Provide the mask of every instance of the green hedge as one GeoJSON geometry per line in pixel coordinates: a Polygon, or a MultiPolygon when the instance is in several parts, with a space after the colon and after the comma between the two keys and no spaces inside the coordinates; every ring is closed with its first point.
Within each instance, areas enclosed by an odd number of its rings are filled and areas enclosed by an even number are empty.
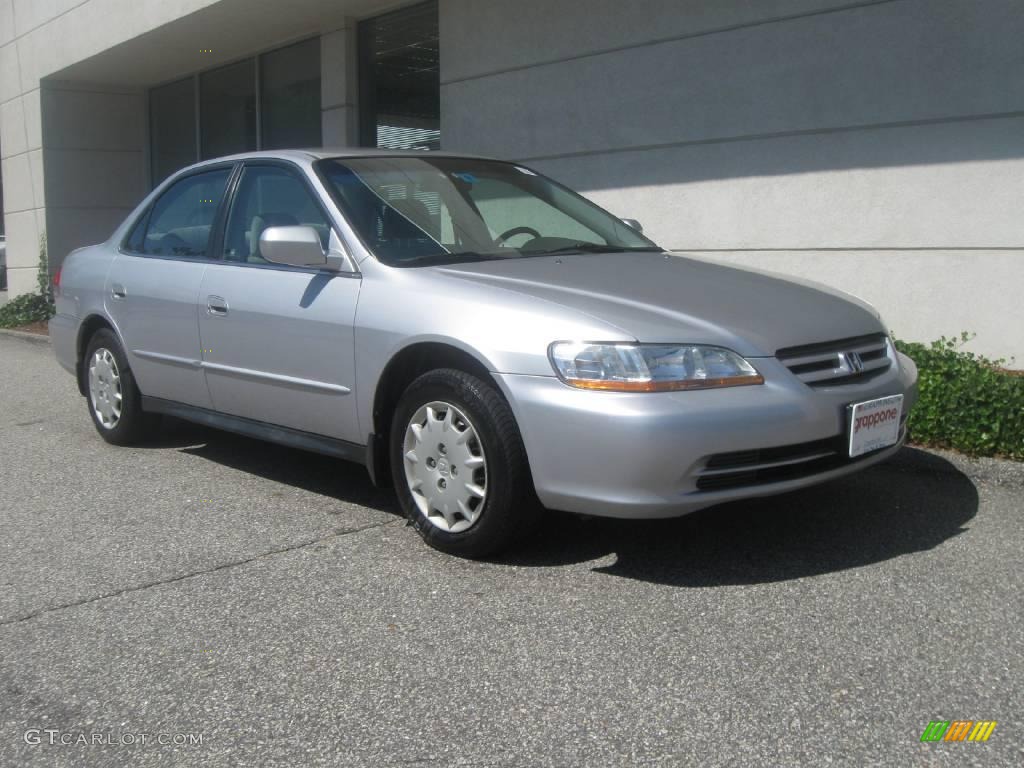
{"type": "Polygon", "coordinates": [[[1006,361],[989,359],[964,350],[963,345],[972,337],[964,332],[959,339],[942,338],[928,345],[896,341],[897,348],[914,360],[918,367],[920,398],[909,419],[910,440],[919,444],[952,449],[974,456],[997,456],[1024,460],[1024,376],[1009,372],[999,367],[1006,361]]]}
{"type": "Polygon", "coordinates": [[[46,234],[42,233],[39,242],[39,264],[37,274],[38,293],[34,294],[22,294],[0,307],[0,328],[11,328],[49,320],[54,314],[54,304],[48,264],[48,255],[46,234]]]}
{"type": "Polygon", "coordinates": [[[22,294],[0,307],[0,328],[14,328],[35,322],[48,320],[53,315],[53,307],[47,297],[36,294],[22,294]]]}

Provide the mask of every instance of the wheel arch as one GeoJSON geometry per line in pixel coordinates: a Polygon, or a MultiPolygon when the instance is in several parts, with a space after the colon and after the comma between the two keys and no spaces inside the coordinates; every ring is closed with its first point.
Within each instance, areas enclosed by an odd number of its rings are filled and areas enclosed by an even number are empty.
{"type": "Polygon", "coordinates": [[[75,345],[76,355],[75,369],[76,379],[80,393],[85,397],[86,391],[84,376],[84,361],[85,351],[89,341],[96,332],[102,329],[109,329],[121,341],[120,335],[112,322],[102,314],[94,313],[85,318],[79,327],[75,345]]]}
{"type": "Polygon", "coordinates": [[[374,483],[380,486],[386,485],[390,475],[390,463],[387,447],[393,413],[403,392],[419,376],[431,370],[450,368],[471,374],[492,386],[502,397],[507,399],[502,388],[492,375],[490,368],[484,358],[477,353],[444,341],[416,341],[397,351],[385,365],[377,381],[372,404],[372,431],[368,440],[366,463],[374,483]]]}

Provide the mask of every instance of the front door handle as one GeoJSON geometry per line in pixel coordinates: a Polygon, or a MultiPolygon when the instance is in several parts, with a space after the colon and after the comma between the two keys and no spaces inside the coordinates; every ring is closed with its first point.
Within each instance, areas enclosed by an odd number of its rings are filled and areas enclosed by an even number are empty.
{"type": "Polygon", "coordinates": [[[111,286],[111,294],[114,299],[122,299],[126,298],[127,293],[125,287],[118,283],[113,283],[111,286]]]}
{"type": "Polygon", "coordinates": [[[207,302],[208,313],[217,316],[223,316],[228,314],[229,309],[227,301],[222,297],[214,295],[210,295],[207,299],[208,303],[207,302]]]}

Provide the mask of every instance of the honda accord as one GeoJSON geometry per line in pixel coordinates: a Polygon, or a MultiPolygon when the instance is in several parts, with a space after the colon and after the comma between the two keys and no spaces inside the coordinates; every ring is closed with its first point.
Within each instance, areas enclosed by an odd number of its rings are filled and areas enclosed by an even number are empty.
{"type": "Polygon", "coordinates": [[[180,171],[159,185],[105,242],[72,252],[55,279],[57,313],[49,326],[58,361],[74,375],[97,431],[109,444],[128,445],[147,438],[161,413],[365,464],[374,483],[392,482],[403,511],[428,544],[446,552],[475,558],[501,550],[544,521],[544,508],[631,519],[674,516],[728,501],[786,492],[865,468],[899,450],[916,393],[917,368],[895,349],[877,311],[850,293],[668,252],[643,235],[638,222],[619,218],[523,164],[436,153],[344,150],[257,152],[207,161],[180,171]]]}

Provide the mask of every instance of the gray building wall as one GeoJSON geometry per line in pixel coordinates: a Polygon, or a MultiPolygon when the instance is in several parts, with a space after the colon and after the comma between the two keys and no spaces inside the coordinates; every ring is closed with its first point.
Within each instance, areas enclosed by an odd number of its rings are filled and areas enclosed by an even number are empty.
{"type": "Polygon", "coordinates": [[[110,79],[85,71],[72,78],[53,77],[62,71],[147,32],[152,28],[209,5],[211,0],[102,0],[0,0],[0,170],[4,178],[4,211],[7,233],[8,284],[11,296],[35,289],[40,235],[47,231],[50,249],[59,262],[69,244],[76,247],[96,238],[127,204],[127,195],[139,192],[139,120],[133,115],[126,129],[116,123],[114,115],[124,115],[126,101],[139,105],[140,83],[132,82],[139,70],[123,64],[110,79]],[[110,106],[114,113],[104,116],[104,106],[110,106]]]}
{"type": "MultiPolygon", "coordinates": [[[[441,0],[442,145],[449,150],[476,152],[525,161],[582,190],[619,215],[641,218],[652,237],[667,247],[745,266],[802,275],[852,291],[876,304],[900,337],[921,340],[974,330],[974,349],[1024,362],[1024,321],[1018,302],[1024,275],[1024,25],[1021,0],[568,0],[441,0]]],[[[321,37],[323,138],[327,145],[352,144],[356,138],[355,20],[405,4],[387,0],[0,0],[0,140],[11,295],[34,288],[40,233],[47,231],[54,264],[75,247],[104,238],[147,188],[146,88],[317,34],[321,37]]]]}
{"type": "Polygon", "coordinates": [[[0,0],[0,151],[10,295],[35,290],[40,235],[46,232],[53,267],[73,248],[105,239],[148,189],[147,88],[312,36],[321,36],[324,142],[342,144],[354,139],[354,74],[351,18],[385,10],[397,4],[390,0],[149,0],[0,0]]]}
{"type": "Polygon", "coordinates": [[[147,151],[146,94],[140,89],[116,89],[106,86],[55,81],[45,83],[40,91],[42,119],[45,202],[45,227],[48,249],[59,259],[81,244],[104,241],[147,192],[147,151]]]}
{"type": "Polygon", "coordinates": [[[1024,365],[1024,315],[1019,307],[1024,274],[1024,13],[1020,0],[887,0],[855,3],[832,0],[644,0],[627,4],[611,0],[555,4],[541,0],[441,0],[443,146],[522,160],[580,189],[619,215],[639,218],[656,241],[667,247],[744,266],[802,275],[851,291],[875,303],[899,336],[924,341],[966,330],[979,334],[972,347],[994,356],[1015,356],[1024,365]]]}
{"type": "Polygon", "coordinates": [[[321,36],[321,122],[323,145],[328,146],[358,145],[356,54],[356,20],[346,19],[344,26],[321,36]]]}

